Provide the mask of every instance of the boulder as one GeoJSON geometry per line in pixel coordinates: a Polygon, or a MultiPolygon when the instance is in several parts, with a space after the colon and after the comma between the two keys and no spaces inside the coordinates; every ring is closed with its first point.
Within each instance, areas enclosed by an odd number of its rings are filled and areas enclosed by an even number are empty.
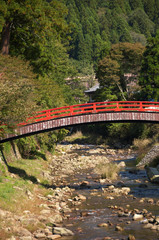
{"type": "Polygon", "coordinates": [[[53,230],[53,234],[57,234],[63,236],[73,236],[74,234],[71,230],[61,227],[54,227],[53,230]]]}
{"type": "Polygon", "coordinates": [[[49,223],[53,224],[56,223],[61,223],[63,220],[62,216],[59,214],[54,214],[56,215],[52,215],[52,216],[48,218],[49,223]]]}
{"type": "Polygon", "coordinates": [[[155,183],[159,183],[159,172],[157,168],[150,167],[146,166],[145,168],[147,175],[151,182],[155,183]]]}
{"type": "Polygon", "coordinates": [[[128,187],[122,187],[122,192],[126,195],[132,190],[128,187]]]}
{"type": "Polygon", "coordinates": [[[135,221],[142,220],[143,219],[143,215],[141,214],[134,214],[133,219],[135,221]]]}
{"type": "Polygon", "coordinates": [[[151,229],[153,226],[153,224],[149,223],[145,225],[142,227],[145,229],[151,229]]]}

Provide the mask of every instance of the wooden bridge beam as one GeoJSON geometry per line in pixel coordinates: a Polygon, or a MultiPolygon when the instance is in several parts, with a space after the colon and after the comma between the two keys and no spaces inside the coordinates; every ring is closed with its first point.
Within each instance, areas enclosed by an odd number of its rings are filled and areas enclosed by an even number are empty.
{"type": "Polygon", "coordinates": [[[119,111],[121,112],[113,112],[97,113],[81,115],[72,116],[56,119],[52,119],[47,121],[39,122],[22,126],[16,129],[14,134],[7,134],[5,137],[0,139],[0,143],[1,143],[31,135],[37,134],[43,132],[50,131],[61,128],[78,125],[105,122],[140,122],[159,123],[159,113],[155,112],[126,112],[119,111]]]}

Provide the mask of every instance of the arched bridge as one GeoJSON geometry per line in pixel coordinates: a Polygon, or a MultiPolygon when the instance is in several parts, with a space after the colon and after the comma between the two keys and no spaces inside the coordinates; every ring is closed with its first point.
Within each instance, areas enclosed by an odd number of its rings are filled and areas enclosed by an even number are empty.
{"type": "Polygon", "coordinates": [[[159,123],[159,102],[137,101],[111,101],[109,102],[100,102],[81,104],[50,109],[37,112],[36,114],[27,118],[25,122],[18,124],[16,128],[12,134],[4,134],[4,136],[0,138],[0,143],[31,135],[66,127],[83,124],[105,122],[132,122],[137,121],[144,122],[159,123]]]}

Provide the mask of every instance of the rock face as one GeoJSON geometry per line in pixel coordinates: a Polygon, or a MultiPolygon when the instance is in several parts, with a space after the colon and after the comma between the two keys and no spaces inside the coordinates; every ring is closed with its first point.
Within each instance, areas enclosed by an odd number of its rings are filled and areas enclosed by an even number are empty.
{"type": "Polygon", "coordinates": [[[147,165],[153,161],[153,159],[157,157],[158,155],[159,157],[159,145],[156,145],[152,147],[152,148],[145,156],[139,163],[137,166],[143,166],[147,165]]]}

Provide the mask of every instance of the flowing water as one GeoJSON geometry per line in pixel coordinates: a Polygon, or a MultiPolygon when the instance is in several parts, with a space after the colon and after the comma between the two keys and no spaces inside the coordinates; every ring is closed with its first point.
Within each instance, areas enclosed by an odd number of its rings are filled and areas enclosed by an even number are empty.
{"type": "MultiPolygon", "coordinates": [[[[129,210],[137,209],[141,210],[145,209],[152,213],[155,216],[159,215],[159,205],[151,203],[152,199],[156,203],[159,199],[159,186],[150,183],[147,178],[146,173],[144,169],[135,169],[135,158],[132,157],[124,160],[126,164],[126,168],[120,172],[120,179],[118,179],[118,183],[120,181],[128,187],[130,187],[131,191],[128,196],[114,196],[114,199],[107,199],[105,194],[103,194],[102,188],[108,187],[106,184],[102,184],[97,180],[97,176],[92,172],[88,173],[83,173],[75,175],[73,179],[70,180],[70,186],[76,189],[76,194],[79,193],[87,197],[87,200],[80,205],[75,206],[75,207],[71,214],[69,220],[65,221],[65,226],[73,231],[76,234],[72,237],[63,237],[62,240],[91,240],[110,239],[124,239],[124,240],[128,239],[128,235],[130,234],[134,235],[136,240],[155,240],[159,239],[159,231],[147,229],[144,229],[142,224],[138,221],[132,221],[132,215],[125,217],[118,217],[117,211],[115,211],[108,206],[115,206],[126,208],[129,210]],[[89,182],[89,186],[83,187],[80,188],[78,183],[85,180],[89,182]],[[104,228],[98,227],[99,223],[108,223],[109,226],[104,228]],[[114,227],[119,225],[125,230],[121,231],[116,231],[114,227]],[[139,201],[144,198],[143,202],[139,201]]],[[[116,162],[120,162],[120,160],[116,160],[116,162]]],[[[113,184],[117,184],[114,181],[113,184]]]]}

